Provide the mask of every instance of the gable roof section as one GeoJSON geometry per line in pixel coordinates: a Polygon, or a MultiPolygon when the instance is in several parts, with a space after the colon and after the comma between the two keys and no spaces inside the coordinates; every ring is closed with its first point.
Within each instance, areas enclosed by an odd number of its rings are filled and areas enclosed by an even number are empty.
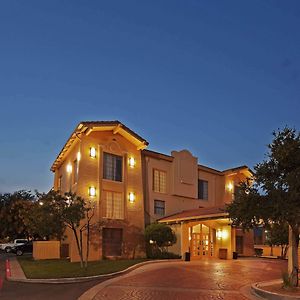
{"type": "Polygon", "coordinates": [[[174,223],[184,221],[203,220],[207,219],[211,219],[228,218],[228,214],[226,211],[226,207],[224,206],[216,206],[214,207],[202,208],[187,210],[159,219],[158,222],[163,223],[174,223]]]}
{"type": "Polygon", "coordinates": [[[72,133],[62,149],[53,163],[50,170],[54,172],[63,160],[66,153],[77,139],[83,134],[88,135],[94,131],[111,131],[115,134],[119,134],[131,142],[136,146],[138,150],[142,150],[147,147],[149,143],[143,138],[126,126],[116,119],[115,121],[84,121],[79,123],[72,133]]]}

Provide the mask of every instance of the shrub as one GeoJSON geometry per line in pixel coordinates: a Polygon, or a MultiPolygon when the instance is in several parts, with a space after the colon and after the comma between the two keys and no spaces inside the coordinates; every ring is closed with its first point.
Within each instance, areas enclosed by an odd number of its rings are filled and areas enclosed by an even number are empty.
{"type": "Polygon", "coordinates": [[[257,248],[253,249],[255,250],[255,255],[258,256],[262,256],[263,252],[263,249],[261,248],[257,248]]]}

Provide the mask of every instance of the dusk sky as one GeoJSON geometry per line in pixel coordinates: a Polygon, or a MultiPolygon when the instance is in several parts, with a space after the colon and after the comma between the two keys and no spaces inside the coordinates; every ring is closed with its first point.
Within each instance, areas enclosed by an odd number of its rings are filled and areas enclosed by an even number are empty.
{"type": "Polygon", "coordinates": [[[0,123],[1,127],[0,144],[0,193],[24,189],[47,191],[52,187],[53,174],[49,171],[52,163],[76,125],[83,120],[119,120],[150,142],[149,149],[169,154],[173,150],[189,149],[198,158],[199,163],[221,170],[245,164],[251,167],[263,159],[273,130],[286,125],[300,129],[300,1],[255,0],[251,1],[83,1],[21,1],[7,0],[0,3],[0,123]]]}

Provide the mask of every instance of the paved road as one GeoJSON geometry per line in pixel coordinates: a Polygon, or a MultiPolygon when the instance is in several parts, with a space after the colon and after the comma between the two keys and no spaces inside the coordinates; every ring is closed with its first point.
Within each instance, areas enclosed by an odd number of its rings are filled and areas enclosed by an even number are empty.
{"type": "MultiPolygon", "coordinates": [[[[133,271],[126,275],[105,282],[97,286],[98,292],[89,295],[88,299],[98,300],[137,299],[155,299],[172,300],[176,299],[219,300],[244,300],[248,299],[244,293],[244,287],[254,282],[269,280],[281,277],[281,272],[287,268],[287,263],[284,261],[260,259],[240,259],[228,261],[217,260],[190,262],[168,262],[164,263],[147,265],[133,271]]],[[[253,296],[248,297],[253,300],[253,296]]]]}
{"type": "MultiPolygon", "coordinates": [[[[102,281],[100,280],[92,281],[88,282],[72,284],[35,284],[23,283],[11,282],[4,280],[2,289],[0,289],[0,299],[3,300],[68,300],[75,300],[85,291],[91,287],[102,281]]],[[[5,259],[10,256],[0,252],[0,277],[5,279],[5,259]]],[[[14,254],[10,254],[11,256],[14,254]]]]}

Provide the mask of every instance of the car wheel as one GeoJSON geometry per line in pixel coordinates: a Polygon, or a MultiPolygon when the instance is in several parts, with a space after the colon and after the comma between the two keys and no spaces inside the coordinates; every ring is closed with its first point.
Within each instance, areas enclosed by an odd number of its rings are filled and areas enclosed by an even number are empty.
{"type": "Polygon", "coordinates": [[[17,250],[16,253],[17,256],[19,256],[23,255],[23,251],[21,250],[17,250]]]}
{"type": "Polygon", "coordinates": [[[5,250],[6,253],[10,253],[11,251],[11,247],[6,247],[5,250]]]}

